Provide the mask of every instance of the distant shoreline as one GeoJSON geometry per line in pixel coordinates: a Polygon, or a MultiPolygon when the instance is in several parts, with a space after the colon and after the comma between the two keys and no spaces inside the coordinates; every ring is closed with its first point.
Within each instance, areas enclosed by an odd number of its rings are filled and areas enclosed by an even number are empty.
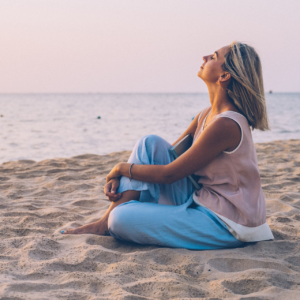
{"type": "MultiPolygon", "coordinates": [[[[37,161],[29,159],[14,160],[10,161],[6,161],[0,164],[0,166],[4,164],[23,162],[24,163],[28,162],[29,163],[40,163],[44,161],[60,159],[76,159],[81,157],[94,156],[104,157],[108,157],[116,155],[126,155],[131,153],[131,150],[124,150],[122,151],[117,151],[106,154],[99,154],[87,153],[69,157],[68,158],[64,157],[58,157],[48,158],[41,160],[37,161]]],[[[276,145],[285,144],[291,142],[299,143],[299,149],[300,147],[300,139],[289,139],[287,140],[275,140],[270,142],[256,143],[255,144],[256,148],[260,148],[260,146],[264,146],[263,147],[268,145],[272,146],[276,145]]]]}

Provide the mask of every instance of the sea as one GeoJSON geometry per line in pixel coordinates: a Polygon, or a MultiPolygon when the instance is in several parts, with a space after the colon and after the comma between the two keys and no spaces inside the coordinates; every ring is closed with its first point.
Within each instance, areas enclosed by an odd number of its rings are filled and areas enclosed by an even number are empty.
{"type": "MultiPolygon", "coordinates": [[[[208,94],[192,93],[180,93],[106,94],[0,94],[0,163],[19,160],[29,160],[40,161],[45,159],[70,157],[88,153],[101,155],[126,150],[131,150],[138,139],[144,135],[153,134],[161,136],[172,144],[184,132],[198,112],[210,105],[208,94]]],[[[262,132],[255,129],[252,133],[255,144],[277,140],[300,139],[300,93],[273,93],[266,95],[267,108],[271,127],[270,131],[262,132]]]]}

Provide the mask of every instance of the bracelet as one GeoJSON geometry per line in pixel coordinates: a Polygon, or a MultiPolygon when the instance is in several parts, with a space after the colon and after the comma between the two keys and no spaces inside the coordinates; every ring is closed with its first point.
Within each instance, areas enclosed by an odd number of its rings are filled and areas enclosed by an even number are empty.
{"type": "Polygon", "coordinates": [[[129,178],[131,182],[132,177],[131,170],[131,169],[134,164],[133,162],[130,166],[129,171],[130,178],[129,178]]]}

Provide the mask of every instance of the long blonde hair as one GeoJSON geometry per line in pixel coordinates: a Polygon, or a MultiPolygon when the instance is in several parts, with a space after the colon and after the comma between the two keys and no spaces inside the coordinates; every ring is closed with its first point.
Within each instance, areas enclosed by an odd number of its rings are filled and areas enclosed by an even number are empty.
{"type": "Polygon", "coordinates": [[[269,130],[268,118],[267,113],[264,90],[261,63],[258,55],[254,48],[246,44],[234,41],[230,46],[230,51],[225,56],[225,61],[222,67],[227,72],[231,74],[231,79],[227,89],[228,95],[236,106],[247,119],[250,126],[254,129],[265,130],[269,130]]]}

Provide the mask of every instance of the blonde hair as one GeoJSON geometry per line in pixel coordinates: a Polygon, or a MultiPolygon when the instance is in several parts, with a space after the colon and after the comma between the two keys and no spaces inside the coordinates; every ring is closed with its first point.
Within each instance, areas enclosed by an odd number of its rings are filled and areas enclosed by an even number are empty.
{"type": "Polygon", "coordinates": [[[257,129],[264,131],[269,129],[268,119],[265,98],[262,73],[262,69],[260,59],[254,48],[246,44],[234,41],[230,46],[230,51],[225,56],[225,61],[222,67],[227,72],[231,74],[231,80],[227,87],[227,91],[230,98],[243,115],[247,118],[249,124],[252,128],[252,130],[257,129]]]}

